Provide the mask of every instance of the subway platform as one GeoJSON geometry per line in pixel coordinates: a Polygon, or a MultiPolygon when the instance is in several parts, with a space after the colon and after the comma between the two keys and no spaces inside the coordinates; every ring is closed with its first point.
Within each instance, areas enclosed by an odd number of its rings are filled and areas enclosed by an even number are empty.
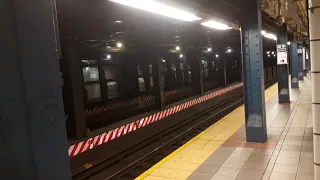
{"type": "Polygon", "coordinates": [[[137,180],[171,180],[175,179],[202,180],[313,180],[313,138],[312,119],[311,96],[311,77],[306,77],[304,81],[300,81],[300,89],[291,89],[291,104],[278,104],[277,84],[273,85],[265,91],[268,135],[268,139],[266,143],[250,143],[246,142],[244,125],[245,119],[243,106],[238,108],[185,144],[145,172],[138,177],[137,180]]]}

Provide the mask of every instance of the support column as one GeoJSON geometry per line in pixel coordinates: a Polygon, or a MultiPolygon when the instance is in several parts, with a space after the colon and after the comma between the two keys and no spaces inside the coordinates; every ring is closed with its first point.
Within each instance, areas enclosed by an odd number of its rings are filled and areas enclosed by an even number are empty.
{"type": "Polygon", "coordinates": [[[164,80],[162,60],[160,56],[155,56],[156,61],[154,64],[154,69],[153,67],[154,76],[153,74],[154,80],[154,84],[155,92],[154,90],[155,95],[155,99],[156,107],[159,109],[164,109],[165,105],[164,92],[164,80]]]}
{"type": "Polygon", "coordinates": [[[226,63],[227,59],[226,55],[225,50],[226,45],[224,44],[221,46],[220,47],[218,52],[219,56],[219,61],[218,65],[219,73],[218,77],[219,81],[219,85],[223,87],[226,87],[227,85],[227,80],[226,63]]]}
{"type": "Polygon", "coordinates": [[[202,67],[202,63],[200,57],[201,57],[199,48],[194,50],[187,53],[187,60],[188,62],[192,62],[193,66],[192,68],[193,68],[192,81],[193,89],[195,94],[198,95],[202,95],[203,93],[203,80],[202,67]]]}
{"type": "Polygon", "coordinates": [[[79,46],[78,42],[76,38],[63,38],[62,41],[63,46],[62,51],[63,57],[61,65],[63,73],[64,81],[65,94],[64,100],[68,118],[67,119],[67,127],[68,137],[79,139],[85,137],[87,128],[86,123],[84,111],[85,111],[84,106],[84,99],[82,70],[81,68],[81,61],[79,51],[79,46]]]}
{"type": "Polygon", "coordinates": [[[244,0],[246,1],[241,3],[242,7],[241,8],[242,15],[241,19],[242,47],[242,54],[244,81],[245,114],[246,124],[246,137],[248,142],[258,142],[262,143],[267,140],[266,119],[265,106],[264,89],[265,91],[264,82],[263,55],[262,38],[261,32],[262,30],[261,7],[260,0],[244,0]]]}
{"type": "Polygon", "coordinates": [[[291,43],[291,49],[290,53],[291,59],[291,88],[299,88],[299,64],[297,48],[297,41],[296,43],[295,41],[291,43]]]}
{"type": "MultiPolygon", "coordinates": [[[[285,64],[279,64],[277,65],[278,71],[278,95],[279,103],[288,103],[290,102],[289,83],[289,70],[288,63],[285,64]]],[[[280,29],[278,36],[277,46],[278,45],[284,45],[286,48],[287,46],[287,38],[288,40],[287,33],[287,24],[283,24],[279,29],[280,29]]],[[[284,61],[287,62],[288,62],[288,59],[284,61]]]]}
{"type": "Polygon", "coordinates": [[[298,44],[298,53],[299,69],[299,80],[304,80],[303,69],[303,46],[302,44],[298,44]]]}
{"type": "Polygon", "coordinates": [[[24,0],[2,0],[0,3],[0,21],[2,25],[0,29],[0,38],[2,42],[0,49],[1,58],[0,63],[1,68],[0,75],[1,88],[0,99],[0,156],[1,162],[0,169],[1,179],[50,180],[66,180],[71,178],[68,151],[68,147],[63,106],[61,87],[61,80],[58,57],[53,16],[55,9],[55,1],[35,0],[26,1],[24,0]]]}
{"type": "Polygon", "coordinates": [[[314,180],[320,180],[320,90],[320,58],[320,28],[319,24],[320,12],[320,0],[310,0],[308,11],[309,15],[309,23],[310,49],[311,57],[310,55],[311,65],[312,87],[312,99],[313,129],[314,157],[314,180]]]}
{"type": "Polygon", "coordinates": [[[203,93],[203,81],[202,64],[200,59],[196,58],[195,60],[194,58],[194,66],[193,83],[193,88],[196,94],[198,95],[202,95],[203,93]]]}
{"type": "Polygon", "coordinates": [[[303,55],[302,53],[303,61],[303,76],[306,76],[307,74],[307,64],[308,62],[306,60],[306,46],[304,46],[303,49],[303,55]]]}

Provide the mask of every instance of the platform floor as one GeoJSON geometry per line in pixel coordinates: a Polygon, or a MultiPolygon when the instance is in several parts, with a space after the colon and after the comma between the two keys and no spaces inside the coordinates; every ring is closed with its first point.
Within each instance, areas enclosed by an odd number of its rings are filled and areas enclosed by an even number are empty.
{"type": "Polygon", "coordinates": [[[201,180],[297,180],[313,180],[313,157],[311,91],[311,80],[308,76],[305,80],[300,82],[300,89],[291,90],[291,104],[278,104],[277,93],[277,84],[273,85],[265,91],[268,134],[268,141],[265,143],[248,143],[245,141],[244,112],[244,106],[238,108],[188,142],[138,177],[137,180],[169,180],[178,179],[201,180]]]}

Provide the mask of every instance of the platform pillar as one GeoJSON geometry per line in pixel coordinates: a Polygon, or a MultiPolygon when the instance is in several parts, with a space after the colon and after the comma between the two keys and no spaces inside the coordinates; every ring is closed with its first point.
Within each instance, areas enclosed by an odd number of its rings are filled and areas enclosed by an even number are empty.
{"type": "Polygon", "coordinates": [[[81,61],[79,51],[79,46],[77,38],[62,38],[63,45],[62,52],[62,59],[61,68],[63,72],[64,86],[66,96],[64,97],[65,103],[65,108],[68,113],[67,116],[67,124],[68,136],[76,139],[80,139],[85,137],[87,129],[86,124],[84,104],[83,80],[82,73],[81,65],[81,61]]]}
{"type": "Polygon", "coordinates": [[[304,80],[303,67],[303,46],[302,44],[298,44],[298,53],[299,69],[299,75],[298,73],[299,77],[299,80],[304,80]]]}
{"type": "Polygon", "coordinates": [[[192,62],[192,70],[193,68],[192,81],[193,90],[195,94],[196,95],[202,95],[204,91],[203,90],[203,82],[202,63],[200,57],[201,57],[199,48],[194,50],[187,53],[187,57],[186,58],[188,62],[192,62]]]}
{"type": "MultiPolygon", "coordinates": [[[[277,65],[278,71],[278,97],[279,103],[288,103],[290,102],[289,83],[289,70],[288,63],[284,64],[279,64],[277,65]]],[[[283,45],[287,46],[287,38],[288,40],[287,31],[287,24],[283,24],[280,28],[279,26],[280,32],[279,30],[277,45],[283,45]]],[[[285,61],[288,62],[288,59],[285,61]]]]}
{"type": "Polygon", "coordinates": [[[1,84],[0,93],[0,173],[1,179],[46,180],[67,180],[71,178],[68,151],[68,147],[61,86],[61,78],[59,70],[59,63],[55,27],[53,16],[56,9],[54,0],[49,1],[41,0],[2,0],[0,3],[0,20],[1,24],[0,33],[1,44],[0,52],[1,56],[0,65],[1,69],[0,74],[0,80],[1,84]]]}
{"type": "Polygon", "coordinates": [[[312,87],[312,104],[313,126],[313,140],[314,146],[313,144],[314,150],[314,180],[320,180],[320,90],[319,92],[320,86],[320,28],[319,24],[320,12],[320,0],[310,0],[308,11],[309,15],[309,22],[310,50],[311,56],[310,54],[311,65],[312,87]]]}
{"type": "Polygon", "coordinates": [[[306,59],[306,46],[304,46],[303,49],[303,55],[302,53],[303,61],[303,76],[306,76],[307,74],[307,63],[308,63],[306,59]]]}
{"type": "Polygon", "coordinates": [[[155,92],[154,90],[155,96],[155,98],[156,108],[160,109],[164,109],[165,108],[164,85],[164,68],[162,64],[162,60],[160,56],[156,56],[156,62],[153,64],[155,65],[153,69],[154,73],[154,84],[155,92]]]}
{"type": "Polygon", "coordinates": [[[297,42],[293,41],[291,44],[290,56],[291,58],[291,88],[299,88],[299,60],[298,55],[297,42]]]}
{"type": "Polygon", "coordinates": [[[257,142],[262,143],[266,141],[267,139],[266,118],[264,90],[265,90],[264,83],[263,53],[262,41],[262,37],[261,33],[262,29],[261,8],[260,0],[246,0],[239,4],[242,4],[241,10],[242,18],[241,16],[242,50],[242,54],[244,85],[245,112],[246,128],[246,137],[248,142],[257,142]]]}

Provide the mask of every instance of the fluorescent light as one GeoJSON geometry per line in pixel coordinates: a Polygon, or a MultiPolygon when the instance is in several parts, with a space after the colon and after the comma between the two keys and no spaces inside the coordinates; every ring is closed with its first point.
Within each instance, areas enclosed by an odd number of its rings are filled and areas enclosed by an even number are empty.
{"type": "Polygon", "coordinates": [[[291,43],[290,40],[289,42],[288,40],[287,45],[289,45],[290,47],[291,43]]]}
{"type": "Polygon", "coordinates": [[[212,28],[220,30],[224,30],[233,29],[227,25],[216,21],[211,20],[209,21],[208,21],[201,23],[201,25],[212,28]]]}
{"type": "Polygon", "coordinates": [[[176,50],[179,51],[180,49],[179,45],[178,47],[177,45],[176,50]]]}
{"type": "Polygon", "coordinates": [[[153,0],[110,0],[110,1],[124,5],[132,7],[150,12],[168,17],[185,21],[191,21],[200,20],[201,18],[194,15],[194,14],[172,7],[169,6],[155,1],[153,0]]]}
{"type": "Polygon", "coordinates": [[[276,35],[275,35],[271,33],[267,33],[267,32],[263,30],[262,32],[261,30],[261,33],[264,37],[275,40],[276,42],[277,38],[276,35]]]}

